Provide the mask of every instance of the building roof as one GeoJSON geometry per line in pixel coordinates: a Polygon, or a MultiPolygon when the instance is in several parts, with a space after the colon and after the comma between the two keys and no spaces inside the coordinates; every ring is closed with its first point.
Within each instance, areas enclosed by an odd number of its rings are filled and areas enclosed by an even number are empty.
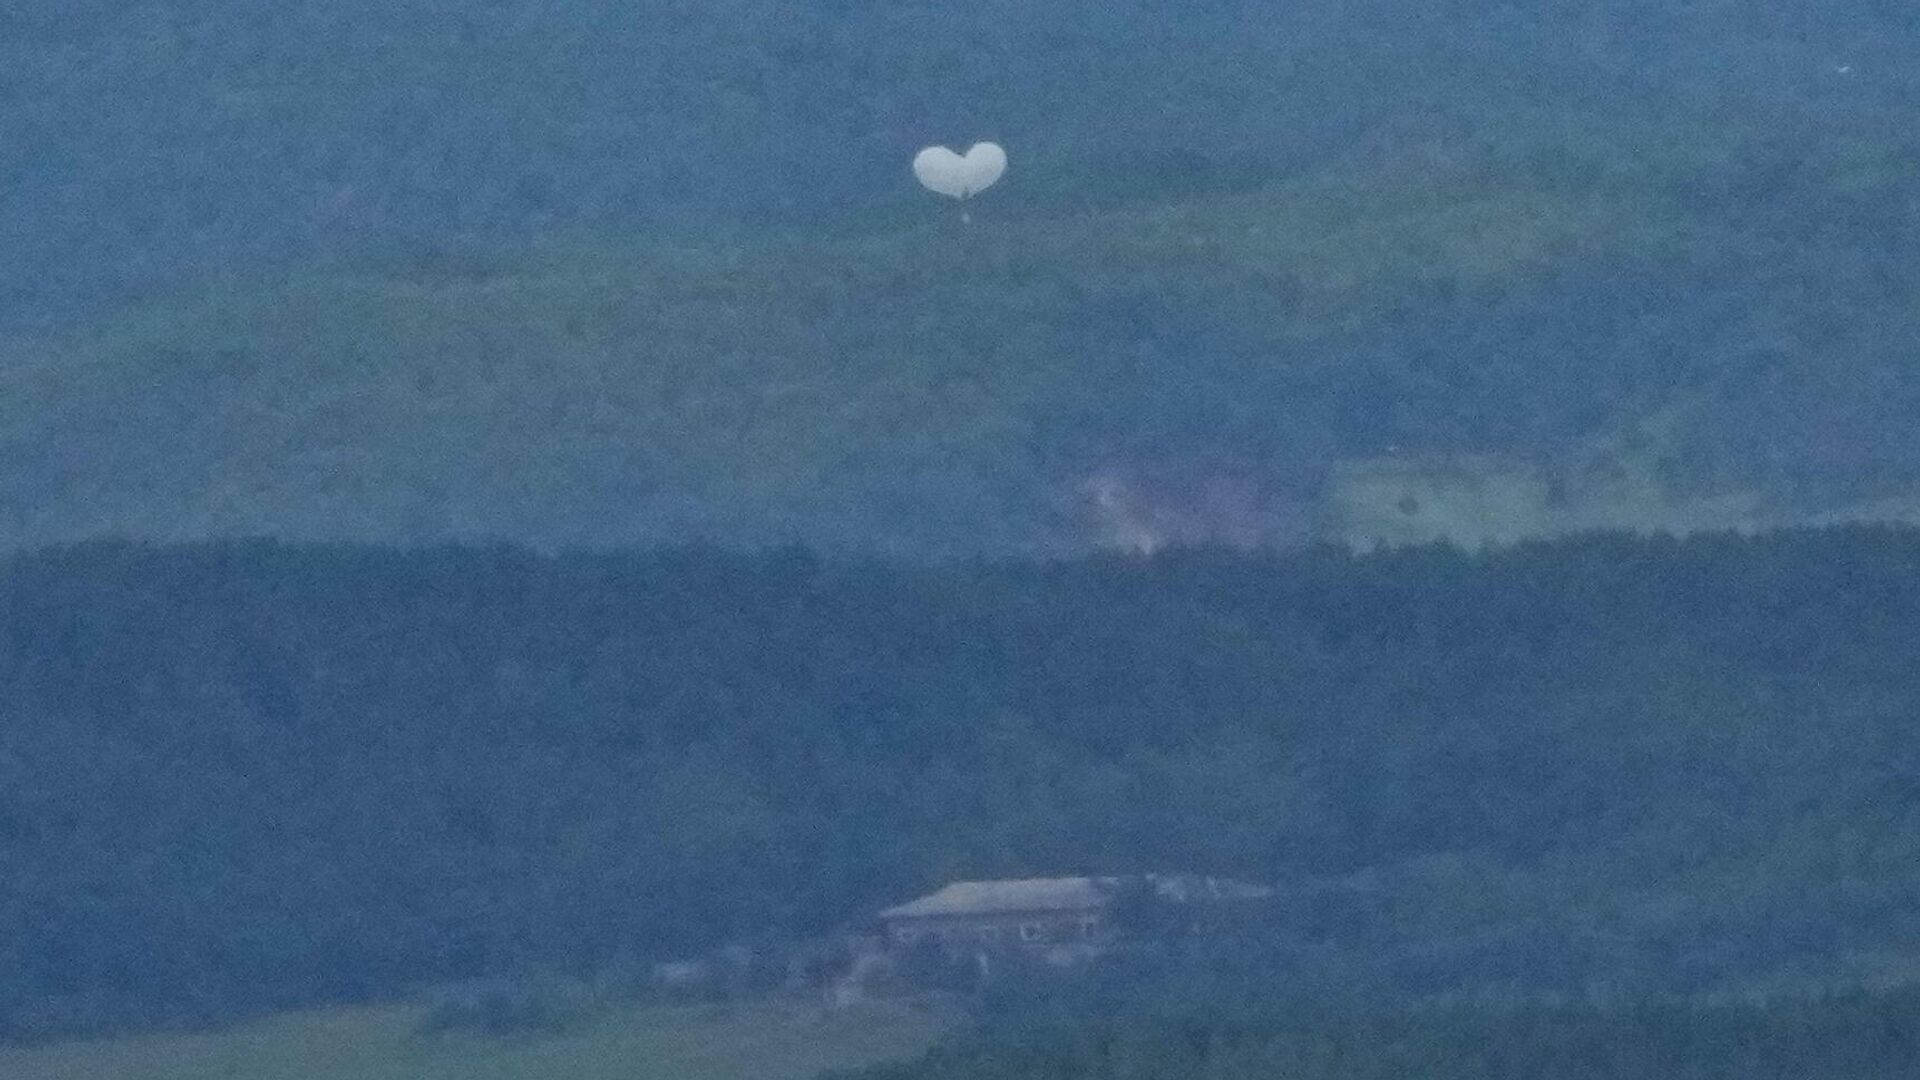
{"type": "MultiPolygon", "coordinates": [[[[1111,904],[1127,878],[1110,877],[1074,877],[955,882],[927,896],[879,912],[881,918],[949,917],[1042,912],[1088,912],[1102,910],[1111,904]]],[[[1145,875],[1160,897],[1175,902],[1253,900],[1271,896],[1271,888],[1199,875],[1145,875]]]]}
{"type": "Polygon", "coordinates": [[[1102,909],[1111,901],[1111,890],[1098,879],[1087,877],[1067,877],[993,881],[969,881],[952,883],[934,893],[881,912],[881,918],[975,915],[1001,913],[1078,910],[1090,911],[1102,909]]]}

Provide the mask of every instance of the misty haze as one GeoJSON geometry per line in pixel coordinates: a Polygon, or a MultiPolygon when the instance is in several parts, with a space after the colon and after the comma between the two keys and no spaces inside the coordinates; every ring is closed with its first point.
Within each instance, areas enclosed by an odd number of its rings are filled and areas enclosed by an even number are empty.
{"type": "Polygon", "coordinates": [[[8,1080],[1591,1080],[1920,1077],[1920,6],[1711,0],[1187,0],[285,0],[8,0],[0,10],[0,1076],[8,1080]]]}

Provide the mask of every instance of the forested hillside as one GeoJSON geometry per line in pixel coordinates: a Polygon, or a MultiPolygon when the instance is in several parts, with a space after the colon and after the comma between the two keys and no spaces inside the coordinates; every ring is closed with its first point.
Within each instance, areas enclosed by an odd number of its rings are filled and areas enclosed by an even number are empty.
{"type": "Polygon", "coordinates": [[[1474,556],[1440,547],[1361,557],[1319,548],[1288,555],[1192,551],[1152,558],[929,566],[697,549],[543,557],[513,548],[91,545],[14,556],[0,573],[0,1029],[19,1036],[386,995],[425,981],[527,971],[584,971],[832,928],[952,877],[1182,869],[1276,882],[1283,893],[1257,955],[1333,985],[1410,998],[1457,991],[1658,993],[1826,985],[1913,974],[1920,940],[1920,536],[1904,531],[1846,530],[1679,542],[1601,537],[1474,556]]]}
{"type": "Polygon", "coordinates": [[[1693,528],[1920,517],[1918,206],[1920,26],[1906,6],[1861,3],[1842,15],[1761,4],[1617,0],[1249,3],[1039,2],[301,2],[15,0],[0,22],[0,544],[14,547],[103,535],[619,545],[664,539],[788,540],[917,554],[1155,546],[1173,541],[1509,539],[1599,526],[1693,528]],[[964,224],[905,171],[918,146],[991,137],[1011,148],[1013,168],[964,224]]]}

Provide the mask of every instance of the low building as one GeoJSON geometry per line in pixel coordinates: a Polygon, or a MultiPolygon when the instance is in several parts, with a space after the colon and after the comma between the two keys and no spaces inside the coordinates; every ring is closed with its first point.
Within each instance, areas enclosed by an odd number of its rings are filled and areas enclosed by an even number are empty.
{"type": "Polygon", "coordinates": [[[1184,916],[1180,921],[1191,929],[1217,921],[1211,917],[1223,909],[1247,907],[1272,897],[1270,888],[1203,876],[1154,874],[1131,877],[1074,877],[956,882],[921,898],[882,911],[878,916],[891,946],[908,949],[932,941],[953,952],[1022,948],[1040,950],[1108,941],[1120,934],[1128,903],[1140,901],[1184,916]]]}

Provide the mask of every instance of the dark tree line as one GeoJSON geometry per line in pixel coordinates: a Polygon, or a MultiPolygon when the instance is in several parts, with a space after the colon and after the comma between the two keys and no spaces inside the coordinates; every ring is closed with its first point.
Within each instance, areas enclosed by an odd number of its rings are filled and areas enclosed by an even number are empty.
{"type": "Polygon", "coordinates": [[[1608,983],[1680,992],[1763,978],[1832,979],[1863,956],[1911,956],[1920,870],[1920,536],[1862,529],[1683,541],[1601,537],[1479,555],[1432,548],[1361,557],[1331,550],[913,566],[781,550],[750,554],[694,549],[539,557],[517,549],[97,544],[17,555],[0,571],[0,1028],[19,1036],[103,1025],[220,1018],[259,1008],[392,994],[426,981],[530,970],[579,971],[821,931],[955,876],[1192,869],[1282,883],[1270,946],[1359,968],[1409,996],[1486,983],[1530,992],[1608,983]]]}

